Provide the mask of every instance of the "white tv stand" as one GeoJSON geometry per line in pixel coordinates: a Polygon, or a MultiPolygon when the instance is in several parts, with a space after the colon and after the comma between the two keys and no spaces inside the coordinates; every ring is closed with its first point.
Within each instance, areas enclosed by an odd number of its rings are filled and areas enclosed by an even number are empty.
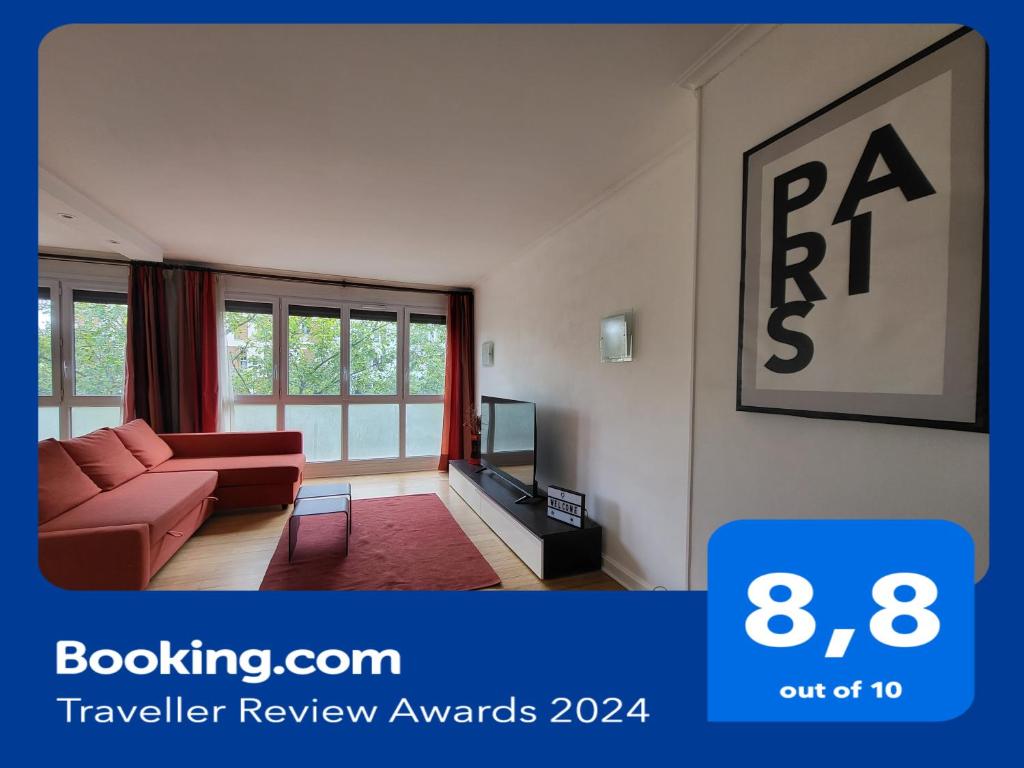
{"type": "Polygon", "coordinates": [[[547,517],[545,497],[539,497],[531,502],[515,503],[521,495],[478,465],[472,465],[465,461],[450,461],[449,466],[449,485],[539,578],[544,579],[601,569],[601,563],[602,528],[588,518],[581,529],[547,517]]]}

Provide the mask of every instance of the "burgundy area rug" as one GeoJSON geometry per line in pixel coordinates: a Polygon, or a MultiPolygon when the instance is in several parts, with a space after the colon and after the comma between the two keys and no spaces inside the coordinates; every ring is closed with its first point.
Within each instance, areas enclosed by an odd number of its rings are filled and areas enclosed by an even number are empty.
{"type": "Polygon", "coordinates": [[[288,563],[288,526],[287,522],[262,582],[260,590],[474,590],[497,585],[501,580],[434,493],[352,501],[352,536],[348,557],[344,555],[345,520],[343,515],[321,515],[302,518],[292,562],[288,563]]]}

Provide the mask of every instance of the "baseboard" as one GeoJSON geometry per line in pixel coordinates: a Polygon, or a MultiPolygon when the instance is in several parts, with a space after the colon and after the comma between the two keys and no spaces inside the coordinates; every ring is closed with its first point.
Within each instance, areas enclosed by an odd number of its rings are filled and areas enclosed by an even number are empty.
{"type": "Polygon", "coordinates": [[[627,589],[633,591],[650,591],[654,588],[631,571],[615,561],[615,560],[604,554],[603,559],[602,571],[619,583],[627,589]]]}

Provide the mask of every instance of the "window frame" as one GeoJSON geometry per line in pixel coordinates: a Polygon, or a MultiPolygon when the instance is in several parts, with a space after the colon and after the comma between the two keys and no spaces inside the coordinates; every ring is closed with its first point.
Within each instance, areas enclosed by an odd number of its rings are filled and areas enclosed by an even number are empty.
{"type": "Polygon", "coordinates": [[[376,461],[402,461],[407,458],[405,450],[405,403],[403,399],[405,377],[403,365],[405,350],[403,335],[405,305],[371,302],[348,302],[344,313],[343,334],[343,376],[346,399],[343,422],[344,454],[345,460],[353,464],[376,461]],[[352,394],[350,389],[351,381],[351,314],[353,310],[363,310],[395,313],[397,327],[396,340],[396,380],[395,395],[372,395],[352,394]],[[352,404],[367,404],[398,405],[398,455],[394,457],[382,457],[367,459],[350,459],[349,434],[350,430],[349,409],[352,404]]]}
{"type": "Polygon", "coordinates": [[[39,278],[37,286],[49,288],[51,301],[51,358],[54,362],[52,395],[38,395],[38,407],[59,407],[59,439],[64,440],[72,437],[72,410],[76,407],[118,407],[123,415],[124,393],[119,396],[93,395],[78,395],[76,391],[74,309],[74,294],[75,290],[106,292],[128,295],[129,289],[127,280],[94,278],[39,278]]]}
{"type": "Polygon", "coordinates": [[[345,364],[345,351],[347,332],[345,317],[344,302],[308,296],[285,295],[280,297],[281,331],[275,345],[281,365],[280,402],[278,413],[279,429],[286,429],[286,409],[288,405],[341,405],[341,426],[340,455],[338,459],[309,463],[321,466],[333,466],[347,461],[347,407],[344,403],[344,395],[347,384],[345,364]],[[307,394],[301,395],[290,394],[289,387],[290,369],[288,351],[290,331],[290,309],[291,305],[337,309],[340,321],[340,347],[339,352],[341,373],[338,394],[322,395],[307,394]]]}
{"type": "Polygon", "coordinates": [[[347,378],[345,364],[345,343],[347,336],[343,302],[320,299],[289,297],[281,297],[283,318],[282,322],[283,330],[278,348],[283,365],[282,395],[287,400],[294,400],[296,404],[314,404],[319,401],[325,404],[341,404],[347,385],[347,378]],[[290,368],[288,360],[288,346],[290,330],[288,320],[290,316],[289,310],[292,305],[335,309],[339,312],[340,328],[340,347],[339,351],[341,372],[338,395],[296,395],[290,394],[289,385],[290,368]]]}
{"type": "Polygon", "coordinates": [[[411,320],[412,315],[429,315],[443,318],[447,321],[447,313],[434,310],[428,311],[422,308],[406,307],[406,319],[404,325],[405,340],[404,345],[406,352],[405,368],[406,374],[406,388],[405,395],[407,402],[421,403],[430,403],[443,402],[445,394],[412,394],[409,390],[409,383],[412,375],[409,368],[410,362],[408,352],[410,344],[411,320]]]}
{"type": "Polygon", "coordinates": [[[50,350],[51,372],[51,394],[47,395],[37,394],[38,404],[36,409],[57,407],[58,411],[58,424],[57,439],[65,439],[69,431],[65,427],[64,411],[62,407],[63,391],[63,362],[61,340],[60,311],[60,280],[40,277],[38,281],[38,288],[48,288],[50,295],[50,350]]]}
{"type": "Polygon", "coordinates": [[[60,297],[60,284],[58,280],[39,278],[38,283],[38,288],[47,288],[50,293],[50,325],[51,395],[42,395],[37,392],[40,407],[60,406],[63,382],[61,374],[62,364],[59,317],[60,297]]]}
{"type": "Polygon", "coordinates": [[[272,304],[274,317],[273,368],[274,381],[271,395],[235,395],[236,404],[252,404],[275,405],[277,430],[285,429],[285,410],[288,405],[341,405],[341,459],[307,463],[307,468],[313,470],[312,476],[325,476],[348,470],[364,471],[400,469],[411,462],[418,468],[423,464],[435,464],[440,455],[440,443],[436,454],[409,456],[406,450],[407,405],[421,403],[443,403],[444,395],[410,395],[408,369],[409,322],[412,314],[426,314],[447,319],[447,310],[436,306],[330,298],[291,291],[275,294],[228,290],[224,296],[224,301],[246,301],[272,304]],[[293,305],[337,309],[341,319],[341,393],[328,395],[290,394],[288,384],[289,309],[293,305]],[[359,395],[350,393],[351,355],[351,312],[359,309],[394,312],[399,326],[396,341],[396,393],[391,395],[359,395]],[[349,459],[349,407],[353,404],[393,404],[399,407],[398,456],[361,459],[349,459]]]}
{"type": "MultiPolygon", "coordinates": [[[[279,395],[280,363],[278,342],[281,334],[279,311],[279,297],[271,294],[258,294],[235,292],[225,292],[223,299],[225,303],[231,301],[241,301],[255,303],[270,304],[272,312],[272,352],[271,395],[258,395],[234,393],[234,404],[256,404],[265,405],[278,404],[279,395]]],[[[277,428],[281,429],[281,416],[280,411],[277,415],[277,428]]],[[[221,318],[226,308],[221,307],[221,318]]]]}
{"type": "Polygon", "coordinates": [[[403,324],[405,307],[401,305],[368,303],[357,303],[349,302],[345,311],[343,346],[343,368],[344,390],[351,402],[370,404],[374,403],[389,404],[400,402],[404,389],[405,376],[403,365],[403,355],[406,349],[403,338],[403,324]],[[362,310],[386,312],[393,312],[396,317],[396,385],[394,395],[374,395],[354,394],[350,392],[351,360],[351,314],[353,310],[362,310]]]}
{"type": "MultiPolygon", "coordinates": [[[[421,456],[407,456],[406,436],[407,408],[408,404],[417,404],[444,403],[444,394],[437,395],[419,394],[415,395],[410,393],[409,388],[411,377],[409,367],[410,363],[409,348],[410,344],[411,318],[413,314],[421,314],[444,318],[447,325],[447,311],[422,307],[406,306],[402,333],[403,339],[400,345],[404,351],[404,360],[401,364],[405,373],[404,400],[400,416],[400,430],[401,450],[403,457],[414,458],[421,458],[421,456]]],[[[437,455],[429,455],[431,459],[440,458],[440,444],[437,455]]],[[[445,367],[447,371],[447,359],[445,367]]]]}

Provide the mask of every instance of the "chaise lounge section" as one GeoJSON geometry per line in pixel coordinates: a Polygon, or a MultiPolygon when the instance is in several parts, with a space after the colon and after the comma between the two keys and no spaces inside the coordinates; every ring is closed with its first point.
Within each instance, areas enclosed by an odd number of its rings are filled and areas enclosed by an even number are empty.
{"type": "Polygon", "coordinates": [[[305,461],[302,451],[302,433],[297,431],[246,433],[185,433],[160,435],[173,452],[173,457],[152,468],[153,473],[213,471],[218,473],[216,510],[292,504],[301,485],[305,461]]]}
{"type": "Polygon", "coordinates": [[[305,462],[300,432],[174,434],[158,436],[144,421],[137,420],[117,428],[101,430],[66,441],[45,440],[39,443],[39,562],[42,573],[52,584],[69,589],[142,589],[191,535],[217,510],[292,503],[301,485],[305,462]]]}

